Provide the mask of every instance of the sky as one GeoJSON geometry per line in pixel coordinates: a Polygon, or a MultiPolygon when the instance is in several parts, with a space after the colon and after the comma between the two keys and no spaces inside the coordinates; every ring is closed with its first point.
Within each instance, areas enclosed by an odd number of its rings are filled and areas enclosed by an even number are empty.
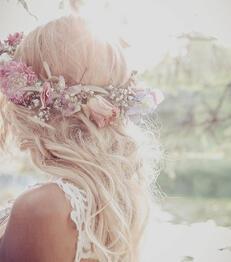
{"type": "MultiPolygon", "coordinates": [[[[111,36],[116,32],[132,45],[128,52],[131,62],[135,64],[137,69],[144,68],[151,66],[158,62],[167,50],[174,54],[179,47],[180,43],[176,40],[176,36],[194,31],[202,33],[206,35],[216,37],[218,42],[227,46],[231,46],[231,36],[230,32],[231,18],[230,14],[231,4],[231,0],[145,0],[99,0],[95,1],[89,0],[85,0],[85,5],[81,10],[81,14],[91,20],[96,30],[106,37],[111,36]],[[110,3],[110,8],[104,9],[106,1],[110,3]]],[[[14,0],[0,0],[0,39],[4,39],[8,34],[18,31],[23,31],[27,33],[38,25],[70,12],[67,2],[67,0],[62,10],[58,8],[60,0],[27,0],[28,5],[31,12],[38,17],[38,20],[27,14],[23,7],[14,0]]]]}

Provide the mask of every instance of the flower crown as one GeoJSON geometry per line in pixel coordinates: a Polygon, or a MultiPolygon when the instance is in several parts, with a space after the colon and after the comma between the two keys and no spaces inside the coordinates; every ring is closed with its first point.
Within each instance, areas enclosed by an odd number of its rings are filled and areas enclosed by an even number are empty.
{"type": "Polygon", "coordinates": [[[35,112],[35,117],[42,121],[49,121],[50,117],[53,112],[59,112],[65,118],[81,111],[100,128],[108,125],[115,119],[121,116],[127,116],[136,123],[140,121],[142,115],[145,115],[154,111],[159,103],[163,101],[163,95],[159,89],[136,88],[135,77],[136,72],[133,71],[128,81],[124,84],[120,86],[116,86],[110,85],[103,88],[98,86],[77,84],[72,86],[67,85],[63,76],[52,76],[48,65],[45,61],[43,65],[47,75],[47,79],[39,78],[33,71],[31,66],[27,66],[24,62],[17,62],[12,60],[17,47],[23,38],[23,33],[16,33],[10,36],[2,43],[0,40],[0,56],[4,53],[8,54],[10,60],[0,65],[0,89],[7,99],[17,105],[23,106],[35,112]]]}

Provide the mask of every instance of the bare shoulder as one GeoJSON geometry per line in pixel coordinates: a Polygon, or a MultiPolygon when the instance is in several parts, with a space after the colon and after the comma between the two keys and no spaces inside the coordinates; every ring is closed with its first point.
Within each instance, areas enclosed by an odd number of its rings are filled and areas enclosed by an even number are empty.
{"type": "Polygon", "coordinates": [[[58,185],[54,183],[47,183],[35,188],[33,188],[25,192],[17,198],[14,204],[12,211],[12,216],[15,215],[28,213],[36,218],[50,218],[53,216],[61,218],[64,218],[69,216],[71,209],[70,203],[66,198],[64,192],[60,189],[58,185]]]}
{"type": "Polygon", "coordinates": [[[64,193],[56,183],[49,183],[32,189],[28,190],[17,198],[12,209],[9,221],[1,244],[0,259],[4,258],[4,261],[36,261],[73,261],[75,254],[75,250],[77,238],[77,231],[74,224],[70,218],[71,206],[64,193]]]}

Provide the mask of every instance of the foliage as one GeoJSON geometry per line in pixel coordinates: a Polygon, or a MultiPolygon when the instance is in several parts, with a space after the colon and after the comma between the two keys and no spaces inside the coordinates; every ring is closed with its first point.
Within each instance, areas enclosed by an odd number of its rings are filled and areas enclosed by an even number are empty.
{"type": "Polygon", "coordinates": [[[231,180],[229,172],[231,168],[231,164],[228,160],[231,152],[231,106],[230,102],[231,92],[231,48],[224,47],[218,44],[215,39],[211,38],[205,37],[198,33],[194,33],[181,37],[178,41],[184,41],[184,45],[180,48],[177,56],[171,56],[169,52],[164,56],[162,61],[158,65],[151,69],[145,71],[142,77],[145,81],[155,87],[159,87],[165,91],[166,101],[159,107],[159,117],[162,121],[161,127],[162,141],[166,151],[166,164],[165,173],[159,180],[165,192],[172,194],[184,194],[194,196],[219,197],[223,196],[226,197],[231,196],[230,188],[231,184],[231,180]],[[226,161],[223,167],[224,159],[226,161]]]}
{"type": "Polygon", "coordinates": [[[162,190],[170,195],[175,196],[188,196],[192,197],[217,198],[231,198],[231,189],[230,162],[225,160],[193,160],[187,161],[179,161],[176,169],[177,173],[175,176],[170,173],[164,172],[159,178],[159,182],[162,186],[162,190]]]}
{"type": "Polygon", "coordinates": [[[189,224],[193,223],[204,222],[210,220],[214,220],[218,226],[231,227],[231,223],[230,219],[231,213],[231,204],[230,199],[226,198],[198,198],[192,197],[194,198],[188,197],[168,197],[161,201],[160,204],[163,210],[173,215],[171,221],[176,224],[185,223],[189,224]]]}

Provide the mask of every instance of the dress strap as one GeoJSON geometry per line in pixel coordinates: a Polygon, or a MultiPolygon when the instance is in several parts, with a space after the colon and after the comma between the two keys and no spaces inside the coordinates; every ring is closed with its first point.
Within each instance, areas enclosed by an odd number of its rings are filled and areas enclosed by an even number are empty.
{"type": "MultiPolygon", "coordinates": [[[[80,189],[70,182],[65,181],[63,178],[58,178],[57,180],[53,180],[40,182],[32,185],[27,186],[28,189],[43,185],[49,183],[54,183],[58,185],[62,190],[64,192],[65,196],[70,202],[72,209],[70,215],[71,220],[75,223],[78,233],[78,237],[76,247],[76,251],[75,258],[74,262],[79,262],[83,259],[95,258],[94,257],[91,251],[91,243],[89,238],[84,228],[85,217],[87,208],[87,198],[85,190],[80,189]]],[[[12,201],[8,201],[7,205],[2,209],[0,211],[0,223],[1,227],[6,221],[10,214],[15,199],[10,200],[12,201]]]]}
{"type": "Polygon", "coordinates": [[[91,258],[91,244],[89,239],[84,228],[85,217],[87,206],[87,200],[86,193],[85,191],[78,188],[73,184],[65,181],[61,178],[57,179],[59,180],[52,181],[55,183],[62,189],[65,194],[66,197],[70,202],[72,209],[70,216],[72,220],[75,224],[78,231],[78,239],[77,243],[76,250],[75,262],[80,262],[81,259],[91,258]]]}
{"type": "Polygon", "coordinates": [[[15,200],[16,199],[12,199],[8,201],[7,204],[3,205],[5,206],[1,208],[0,211],[0,226],[4,224],[6,221],[7,223],[7,220],[10,214],[13,204],[15,200]]]}

